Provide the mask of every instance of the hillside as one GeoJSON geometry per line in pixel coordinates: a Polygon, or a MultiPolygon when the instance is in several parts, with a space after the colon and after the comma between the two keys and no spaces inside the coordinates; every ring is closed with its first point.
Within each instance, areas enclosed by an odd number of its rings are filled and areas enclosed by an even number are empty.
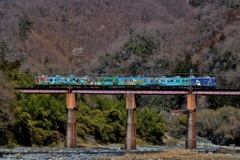
{"type": "Polygon", "coordinates": [[[67,74],[70,68],[75,68],[75,74],[126,74],[124,68],[133,67],[137,68],[137,74],[141,74],[150,73],[155,74],[188,73],[190,67],[194,68],[195,72],[199,72],[213,74],[239,74],[239,11],[239,3],[236,1],[226,3],[219,1],[213,3],[209,3],[202,1],[191,1],[188,3],[184,0],[151,0],[141,1],[137,0],[129,1],[125,0],[119,1],[104,0],[100,1],[90,1],[88,0],[79,2],[76,0],[69,3],[59,0],[53,0],[48,2],[40,0],[32,1],[15,0],[1,1],[0,11],[1,15],[1,26],[0,30],[1,36],[0,42],[6,44],[7,50],[4,52],[6,60],[21,60],[21,71],[28,71],[38,74],[67,74]],[[154,45],[149,48],[141,48],[148,50],[148,54],[135,52],[144,52],[131,47],[143,47],[144,39],[141,43],[141,38],[149,39],[154,45]],[[120,55],[120,59],[117,60],[113,58],[120,55]],[[107,61],[102,64],[101,58],[107,61]]]}
{"type": "Polygon", "coordinates": [[[60,0],[46,1],[37,0],[33,2],[29,1],[16,1],[6,1],[2,2],[2,7],[1,11],[2,17],[2,33],[4,38],[2,41],[6,42],[12,50],[11,52],[18,51],[18,55],[10,53],[9,58],[14,59],[18,58],[26,62],[22,68],[24,70],[31,68],[31,70],[41,72],[45,72],[49,70],[53,72],[66,72],[70,67],[74,67],[76,71],[86,71],[84,62],[89,63],[89,59],[91,59],[107,52],[112,52],[120,47],[129,38],[129,30],[141,30],[146,24],[155,23],[162,23],[166,24],[173,23],[177,18],[182,17],[191,10],[190,6],[182,1],[174,6],[168,1],[159,2],[155,1],[125,1],[127,0],[113,2],[108,0],[102,1],[72,1],[69,3],[60,0]],[[177,11],[173,9],[179,6],[185,9],[177,11]],[[14,36],[8,36],[14,32],[19,33],[14,36]],[[12,42],[12,44],[18,44],[18,46],[12,46],[8,42],[12,42]],[[21,32],[26,32],[25,35],[21,35],[21,32]],[[9,26],[14,26],[10,30],[9,26]]]}

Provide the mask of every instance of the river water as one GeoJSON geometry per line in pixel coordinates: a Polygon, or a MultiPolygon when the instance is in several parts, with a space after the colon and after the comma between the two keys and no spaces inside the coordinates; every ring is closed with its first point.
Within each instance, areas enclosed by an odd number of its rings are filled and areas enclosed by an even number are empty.
{"type": "MultiPolygon", "coordinates": [[[[171,149],[183,149],[185,148],[185,144],[183,142],[182,144],[178,144],[169,146],[137,146],[137,149],[132,151],[127,151],[119,147],[115,147],[103,146],[96,148],[85,147],[73,148],[50,148],[44,147],[40,148],[34,147],[22,147],[11,149],[4,148],[0,148],[0,159],[11,160],[15,159],[24,160],[74,160],[97,159],[101,156],[106,156],[110,158],[112,156],[123,155],[130,152],[134,153],[151,152],[156,152],[165,151],[171,149]]],[[[218,153],[219,148],[224,148],[224,147],[212,144],[211,142],[204,140],[198,140],[197,144],[197,148],[196,151],[203,152],[207,153],[208,152],[218,153]]],[[[231,149],[236,151],[239,153],[240,149],[231,147],[226,147],[226,149],[231,149]]]]}

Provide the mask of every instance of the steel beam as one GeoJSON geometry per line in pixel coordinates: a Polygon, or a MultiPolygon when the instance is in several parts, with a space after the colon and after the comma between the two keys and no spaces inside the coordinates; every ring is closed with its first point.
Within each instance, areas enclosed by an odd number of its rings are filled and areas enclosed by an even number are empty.
{"type": "Polygon", "coordinates": [[[191,94],[188,94],[187,97],[187,122],[186,135],[186,139],[185,146],[186,144],[186,149],[196,149],[197,145],[196,136],[196,125],[195,127],[196,119],[196,100],[195,95],[191,94]]]}
{"type": "MultiPolygon", "coordinates": [[[[73,93],[88,94],[137,94],[154,95],[182,95],[190,93],[186,90],[127,90],[123,89],[109,90],[103,90],[79,89],[75,89],[73,88],[71,92],[73,93]]],[[[16,90],[23,93],[32,94],[59,94],[68,93],[69,91],[69,89],[49,89],[45,88],[47,89],[24,89],[16,90]]]]}
{"type": "MultiPolygon", "coordinates": [[[[86,89],[72,88],[72,93],[89,94],[135,94],[154,95],[180,95],[189,94],[189,91],[185,90],[166,90],[168,89],[162,90],[151,90],[141,89],[137,90],[125,89],[124,88],[120,89],[86,89]]],[[[33,88],[29,89],[29,88],[23,88],[19,89],[16,89],[16,91],[29,94],[59,94],[68,93],[69,91],[69,89],[68,88],[64,89],[48,88],[41,88],[43,89],[33,88]]],[[[192,91],[192,94],[197,95],[240,95],[240,91],[228,90],[219,90],[215,89],[217,90],[200,90],[192,91]]]]}
{"type": "Polygon", "coordinates": [[[67,93],[67,111],[68,109],[67,125],[66,142],[66,147],[69,148],[75,148],[76,146],[76,134],[77,136],[76,127],[76,106],[77,108],[76,103],[76,95],[73,93],[67,93]]]}
{"type": "Polygon", "coordinates": [[[70,91],[67,89],[23,89],[19,90],[16,90],[21,92],[23,93],[32,94],[62,94],[67,93],[70,91]]]}
{"type": "Polygon", "coordinates": [[[72,93],[90,94],[136,94],[153,95],[182,95],[190,93],[186,90],[183,91],[179,90],[180,91],[176,90],[129,90],[121,89],[123,90],[116,89],[118,90],[72,90],[72,93]]]}
{"type": "Polygon", "coordinates": [[[192,94],[201,95],[231,95],[235,96],[240,95],[240,91],[229,91],[231,90],[227,91],[222,91],[214,90],[216,91],[212,90],[208,90],[210,91],[192,91],[192,94]]]}
{"type": "Polygon", "coordinates": [[[126,102],[127,118],[126,134],[125,145],[125,149],[129,150],[133,150],[136,149],[136,106],[135,95],[133,94],[127,94],[126,97],[126,102]]]}

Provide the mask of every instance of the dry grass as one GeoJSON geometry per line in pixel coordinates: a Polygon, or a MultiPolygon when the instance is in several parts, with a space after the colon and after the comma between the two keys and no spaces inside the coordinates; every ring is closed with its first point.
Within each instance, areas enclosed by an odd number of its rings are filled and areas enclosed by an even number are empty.
{"type": "Polygon", "coordinates": [[[199,153],[195,151],[181,149],[179,150],[170,150],[162,152],[157,153],[141,154],[126,154],[123,156],[104,157],[99,158],[101,159],[105,159],[118,160],[122,159],[135,160],[154,160],[152,159],[161,160],[238,160],[240,159],[240,155],[238,154],[232,155],[234,154],[222,154],[204,153],[199,153]]]}

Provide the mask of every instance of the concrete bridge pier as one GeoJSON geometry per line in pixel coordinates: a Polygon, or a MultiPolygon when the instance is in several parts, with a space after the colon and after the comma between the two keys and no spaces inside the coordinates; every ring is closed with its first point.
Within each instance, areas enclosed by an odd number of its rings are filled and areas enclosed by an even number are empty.
{"type": "Polygon", "coordinates": [[[136,149],[136,107],[135,94],[126,94],[126,103],[127,119],[126,134],[125,145],[125,149],[128,150],[132,150],[136,149]]]}
{"type": "Polygon", "coordinates": [[[196,120],[196,100],[195,95],[191,94],[188,94],[187,97],[187,127],[186,132],[187,130],[186,136],[186,140],[185,145],[186,143],[186,149],[196,149],[197,145],[196,136],[196,124],[195,126],[196,120]]]}
{"type": "Polygon", "coordinates": [[[76,100],[76,95],[73,93],[67,93],[66,99],[67,103],[67,109],[68,113],[67,122],[66,141],[65,147],[68,148],[75,148],[76,146],[76,134],[77,136],[76,127],[76,109],[77,105],[76,100]]]}

